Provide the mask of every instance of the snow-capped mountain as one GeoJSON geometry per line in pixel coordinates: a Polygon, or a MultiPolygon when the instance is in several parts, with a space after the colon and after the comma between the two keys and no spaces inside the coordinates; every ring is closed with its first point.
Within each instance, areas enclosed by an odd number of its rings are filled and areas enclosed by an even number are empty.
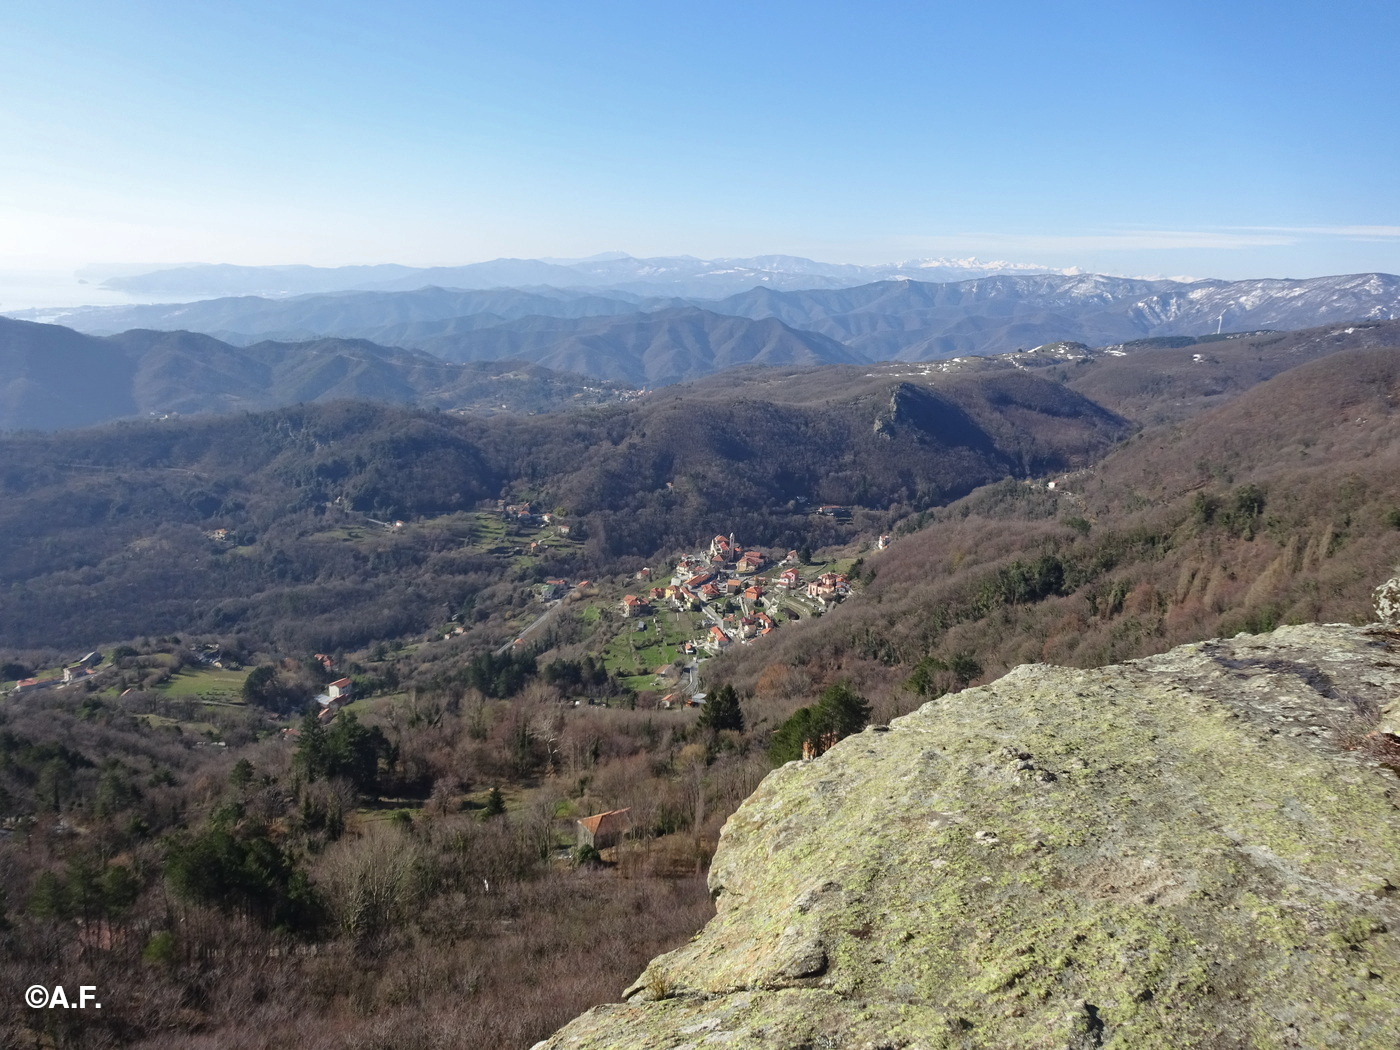
{"type": "Polygon", "coordinates": [[[305,266],[250,267],[226,265],[191,266],[109,278],[104,288],[145,296],[162,295],[185,300],[237,295],[281,296],[353,290],[408,291],[430,286],[470,290],[509,287],[589,288],[638,294],[717,298],[756,287],[789,289],[849,287],[881,280],[956,281],[1002,273],[1063,273],[1039,265],[972,259],[925,259],[875,266],[823,263],[799,257],[780,255],[705,260],[688,256],[636,258],[618,252],[578,260],[502,259],[454,267],[416,268],[390,265],[325,268],[305,266]]]}
{"type": "Polygon", "coordinates": [[[1391,320],[1400,315],[1400,276],[1372,273],[1293,281],[1274,279],[1235,281],[1207,281],[1176,287],[1142,298],[1130,311],[1132,318],[1150,330],[1148,334],[1207,334],[1213,331],[1244,330],[1257,327],[1293,329],[1337,320],[1391,320]]]}
{"type": "MultiPolygon", "coordinates": [[[[647,319],[661,312],[699,308],[709,318],[775,319],[790,328],[826,336],[862,361],[927,361],[967,354],[999,354],[1064,340],[1099,347],[1157,336],[1202,336],[1225,332],[1298,329],[1339,322],[1389,320],[1400,316],[1400,276],[1365,274],[1297,280],[1200,281],[1142,280],[1091,274],[997,274],[959,282],[933,283],[900,276],[853,286],[814,287],[821,275],[806,275],[807,288],[792,289],[752,283],[755,273],[777,274],[779,260],[763,259],[728,268],[746,275],[747,290],[723,298],[652,295],[602,288],[451,290],[437,286],[409,291],[340,292],[284,298],[235,297],[180,304],[27,312],[26,319],[53,321],[90,333],[113,333],[134,328],[199,331],[240,346],[261,339],[362,338],[384,345],[417,349],[454,360],[480,360],[510,352],[512,332],[545,326],[561,340],[577,337],[604,350],[629,332],[652,330],[647,319]]],[[[599,282],[638,272],[638,259],[589,260],[589,274],[599,282]]],[[[653,281],[687,270],[650,259],[653,281]]],[[[675,277],[680,287],[701,277],[675,277]]],[[[598,373],[573,362],[570,369],[598,373]]]]}

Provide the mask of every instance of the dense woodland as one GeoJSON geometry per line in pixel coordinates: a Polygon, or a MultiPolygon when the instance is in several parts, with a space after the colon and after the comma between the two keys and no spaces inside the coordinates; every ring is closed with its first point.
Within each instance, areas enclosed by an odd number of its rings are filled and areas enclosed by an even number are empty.
{"type": "Polygon", "coordinates": [[[762,694],[766,681],[816,681],[835,673],[851,675],[869,692],[911,687],[923,695],[994,677],[1029,660],[1089,667],[1158,652],[1187,641],[1302,622],[1369,622],[1372,590],[1400,565],[1400,357],[1392,350],[1359,350],[1300,366],[1186,422],[1141,432],[1090,469],[1063,476],[1053,490],[1006,480],[911,522],[892,548],[865,558],[863,598],[814,623],[797,625],[760,651],[756,646],[726,658],[725,674],[762,694]]]}
{"type": "Polygon", "coordinates": [[[593,1003],[615,999],[650,957],[687,938],[712,913],[703,875],[721,824],[772,766],[1031,659],[1088,666],[1163,650],[1182,641],[1311,620],[1368,621],[1371,591],[1400,560],[1400,353],[1352,348],[1331,337],[1221,350],[1204,385],[1187,349],[1163,347],[1137,388],[1117,361],[1006,370],[931,384],[884,379],[824,400],[806,373],[778,396],[763,372],[739,378],[730,394],[699,384],[661,403],[552,418],[481,421],[359,403],[5,440],[0,676],[61,665],[100,645],[108,662],[90,683],[0,700],[0,965],[8,986],[96,984],[104,1011],[42,1011],[0,1002],[0,1044],[39,1047],[526,1047],[593,1003]],[[703,664],[713,707],[664,710],[603,665],[599,653],[623,624],[568,602],[538,638],[499,655],[539,578],[588,574],[609,594],[646,561],[730,530],[848,562],[855,591],[837,606],[703,664]],[[581,535],[530,559],[468,511],[503,496],[563,509],[581,535]],[[575,817],[628,807],[634,830],[624,848],[602,855],[574,846],[575,817]],[[212,644],[239,694],[213,703],[184,692],[212,644]],[[343,673],[362,698],[327,724],[304,714],[311,696],[343,673]],[[849,516],[816,516],[801,501],[852,504],[849,516]],[[1098,386],[1103,408],[1066,387],[1098,386]],[[405,517],[398,532],[363,522],[405,517]]]}
{"type": "Polygon", "coordinates": [[[455,516],[502,499],[534,501],[575,521],[575,540],[537,562],[539,578],[629,570],[716,533],[735,531],[772,547],[823,546],[891,527],[895,521],[1008,475],[1059,469],[1086,462],[1128,431],[1129,424],[1050,379],[1015,374],[951,379],[936,388],[867,380],[861,388],[833,375],[819,401],[793,404],[670,394],[638,405],[549,416],[474,418],[356,402],[204,420],[178,420],[0,439],[0,526],[7,540],[0,552],[0,634],[15,648],[86,646],[145,633],[232,632],[290,651],[356,647],[425,629],[500,580],[499,561],[487,559],[455,516]],[[335,530],[400,519],[414,527],[376,541],[350,545],[326,540],[335,530]],[[849,505],[853,513],[841,519],[814,513],[821,504],[849,505]],[[231,542],[210,543],[209,532],[226,528],[231,542]]]}

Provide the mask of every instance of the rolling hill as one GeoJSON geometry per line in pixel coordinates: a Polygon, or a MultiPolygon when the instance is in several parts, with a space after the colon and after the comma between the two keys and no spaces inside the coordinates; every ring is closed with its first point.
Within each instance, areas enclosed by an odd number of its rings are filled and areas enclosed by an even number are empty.
{"type": "Polygon", "coordinates": [[[518,361],[460,364],[421,352],[386,348],[362,340],[318,339],[301,343],[262,342],[240,348],[198,333],[136,330],[105,338],[87,336],[62,327],[0,318],[0,429],[57,430],[140,416],[247,411],[289,404],[359,398],[483,413],[505,410],[535,412],[617,400],[626,392],[615,384],[559,373],[518,361]]]}
{"type": "Polygon", "coordinates": [[[413,340],[417,347],[448,360],[489,360],[505,358],[528,360],[546,367],[640,385],[663,385],[720,372],[743,364],[808,365],[854,362],[861,359],[840,343],[816,333],[796,330],[774,319],[749,320],[689,307],[645,313],[571,320],[558,318],[527,318],[486,328],[413,340]]]}
{"type": "Polygon", "coordinates": [[[782,402],[668,391],[625,405],[555,415],[479,417],[352,402],[0,438],[0,532],[0,634],[13,644],[39,646],[174,630],[237,630],[292,646],[353,645],[414,631],[495,581],[500,566],[464,551],[441,520],[476,509],[484,501],[518,493],[567,510],[583,543],[570,575],[593,575],[692,544],[697,536],[736,530],[770,546],[822,545],[939,504],[1006,475],[1083,466],[1129,432],[1129,424],[1050,379],[1031,375],[955,376],[918,384],[858,376],[837,368],[824,399],[782,402]],[[388,536],[372,555],[340,542],[340,531],[368,518],[414,525],[401,541],[388,536]],[[847,521],[814,513],[821,503],[851,506],[847,521]],[[219,528],[238,538],[237,547],[212,545],[206,535],[219,528]]]}
{"type": "Polygon", "coordinates": [[[803,680],[815,683],[845,675],[871,696],[918,698],[1031,661],[1090,666],[1157,653],[1191,640],[1305,622],[1371,621],[1371,591],[1400,558],[1400,354],[1393,344],[1342,350],[1302,362],[1235,393],[1196,399],[1197,413],[1140,431],[1089,469],[1057,475],[1054,487],[1007,480],[907,524],[889,550],[865,557],[865,591],[819,620],[787,632],[772,645],[727,656],[717,675],[759,692],[766,667],[800,667],[803,680]]]}
{"type": "Polygon", "coordinates": [[[720,322],[715,316],[781,323],[797,333],[783,335],[790,349],[761,357],[775,362],[804,359],[796,339],[821,361],[921,361],[1018,351],[1065,340],[1098,346],[1165,337],[1201,337],[1222,332],[1294,329],[1332,323],[1389,320],[1400,314],[1400,278],[1383,274],[1363,274],[1306,280],[1202,281],[1192,283],[1136,280],[1095,275],[1013,274],[952,283],[932,283],[903,278],[850,287],[787,290],[761,285],[723,299],[644,296],[630,292],[543,288],[466,291],[437,287],[406,291],[351,292],[283,299],[244,297],[165,306],[87,308],[25,313],[29,319],[57,321],[92,333],[109,333],[133,327],[200,331],[237,344],[272,338],[293,342],[315,337],[361,338],[465,361],[519,355],[553,367],[637,383],[668,382],[753,359],[756,352],[727,353],[721,344],[735,340],[733,321],[720,322]],[[661,336],[643,336],[649,325],[662,328],[661,336]]]}

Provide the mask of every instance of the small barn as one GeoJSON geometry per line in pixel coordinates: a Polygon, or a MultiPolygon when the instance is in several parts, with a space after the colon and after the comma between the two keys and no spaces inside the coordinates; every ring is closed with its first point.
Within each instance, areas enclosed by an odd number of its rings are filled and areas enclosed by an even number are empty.
{"type": "Polygon", "coordinates": [[[591,846],[595,849],[600,850],[617,845],[631,827],[630,818],[630,809],[621,809],[598,814],[578,820],[578,846],[591,846]]]}

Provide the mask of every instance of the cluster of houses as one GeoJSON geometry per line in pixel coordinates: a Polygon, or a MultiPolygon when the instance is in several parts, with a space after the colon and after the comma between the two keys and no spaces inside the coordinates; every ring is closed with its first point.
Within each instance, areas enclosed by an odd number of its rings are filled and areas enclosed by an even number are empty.
{"type": "Polygon", "coordinates": [[[95,668],[102,663],[102,653],[94,651],[89,653],[74,664],[64,667],[60,676],[42,679],[35,677],[18,680],[12,690],[12,694],[32,693],[46,688],[67,686],[86,680],[95,674],[95,668]]]}
{"type": "Polygon", "coordinates": [[[559,578],[550,578],[541,583],[536,585],[535,590],[539,598],[546,601],[552,601],[563,597],[569,589],[570,585],[567,579],[559,578]]]}
{"type": "MultiPolygon", "coordinates": [[[[771,633],[777,625],[762,607],[769,589],[790,593],[806,590],[806,596],[825,603],[845,596],[850,588],[846,576],[829,572],[808,583],[802,582],[797,551],[789,551],[776,567],[782,570],[771,580],[757,574],[770,567],[768,557],[756,549],[746,549],[732,536],[715,535],[707,550],[681,557],[668,585],[651,587],[643,594],[626,594],[619,605],[625,617],[641,617],[664,605],[680,610],[700,611],[720,599],[736,599],[741,612],[711,624],[699,645],[717,653],[737,639],[746,640],[771,633]]],[[[649,568],[638,573],[638,579],[649,582],[653,574],[649,568]]]]}
{"type": "MultiPolygon", "coordinates": [[[[504,499],[498,499],[495,504],[497,512],[502,515],[503,520],[523,526],[531,526],[540,527],[553,525],[556,533],[563,537],[568,537],[572,530],[570,525],[562,522],[555,513],[541,511],[531,502],[509,503],[504,499]]],[[[538,542],[531,544],[532,551],[539,546],[538,542]]]]}
{"type": "Polygon", "coordinates": [[[333,719],[337,711],[353,700],[353,685],[351,679],[346,676],[329,684],[325,693],[319,694],[314,698],[319,707],[318,719],[323,722],[328,722],[333,719]]]}

